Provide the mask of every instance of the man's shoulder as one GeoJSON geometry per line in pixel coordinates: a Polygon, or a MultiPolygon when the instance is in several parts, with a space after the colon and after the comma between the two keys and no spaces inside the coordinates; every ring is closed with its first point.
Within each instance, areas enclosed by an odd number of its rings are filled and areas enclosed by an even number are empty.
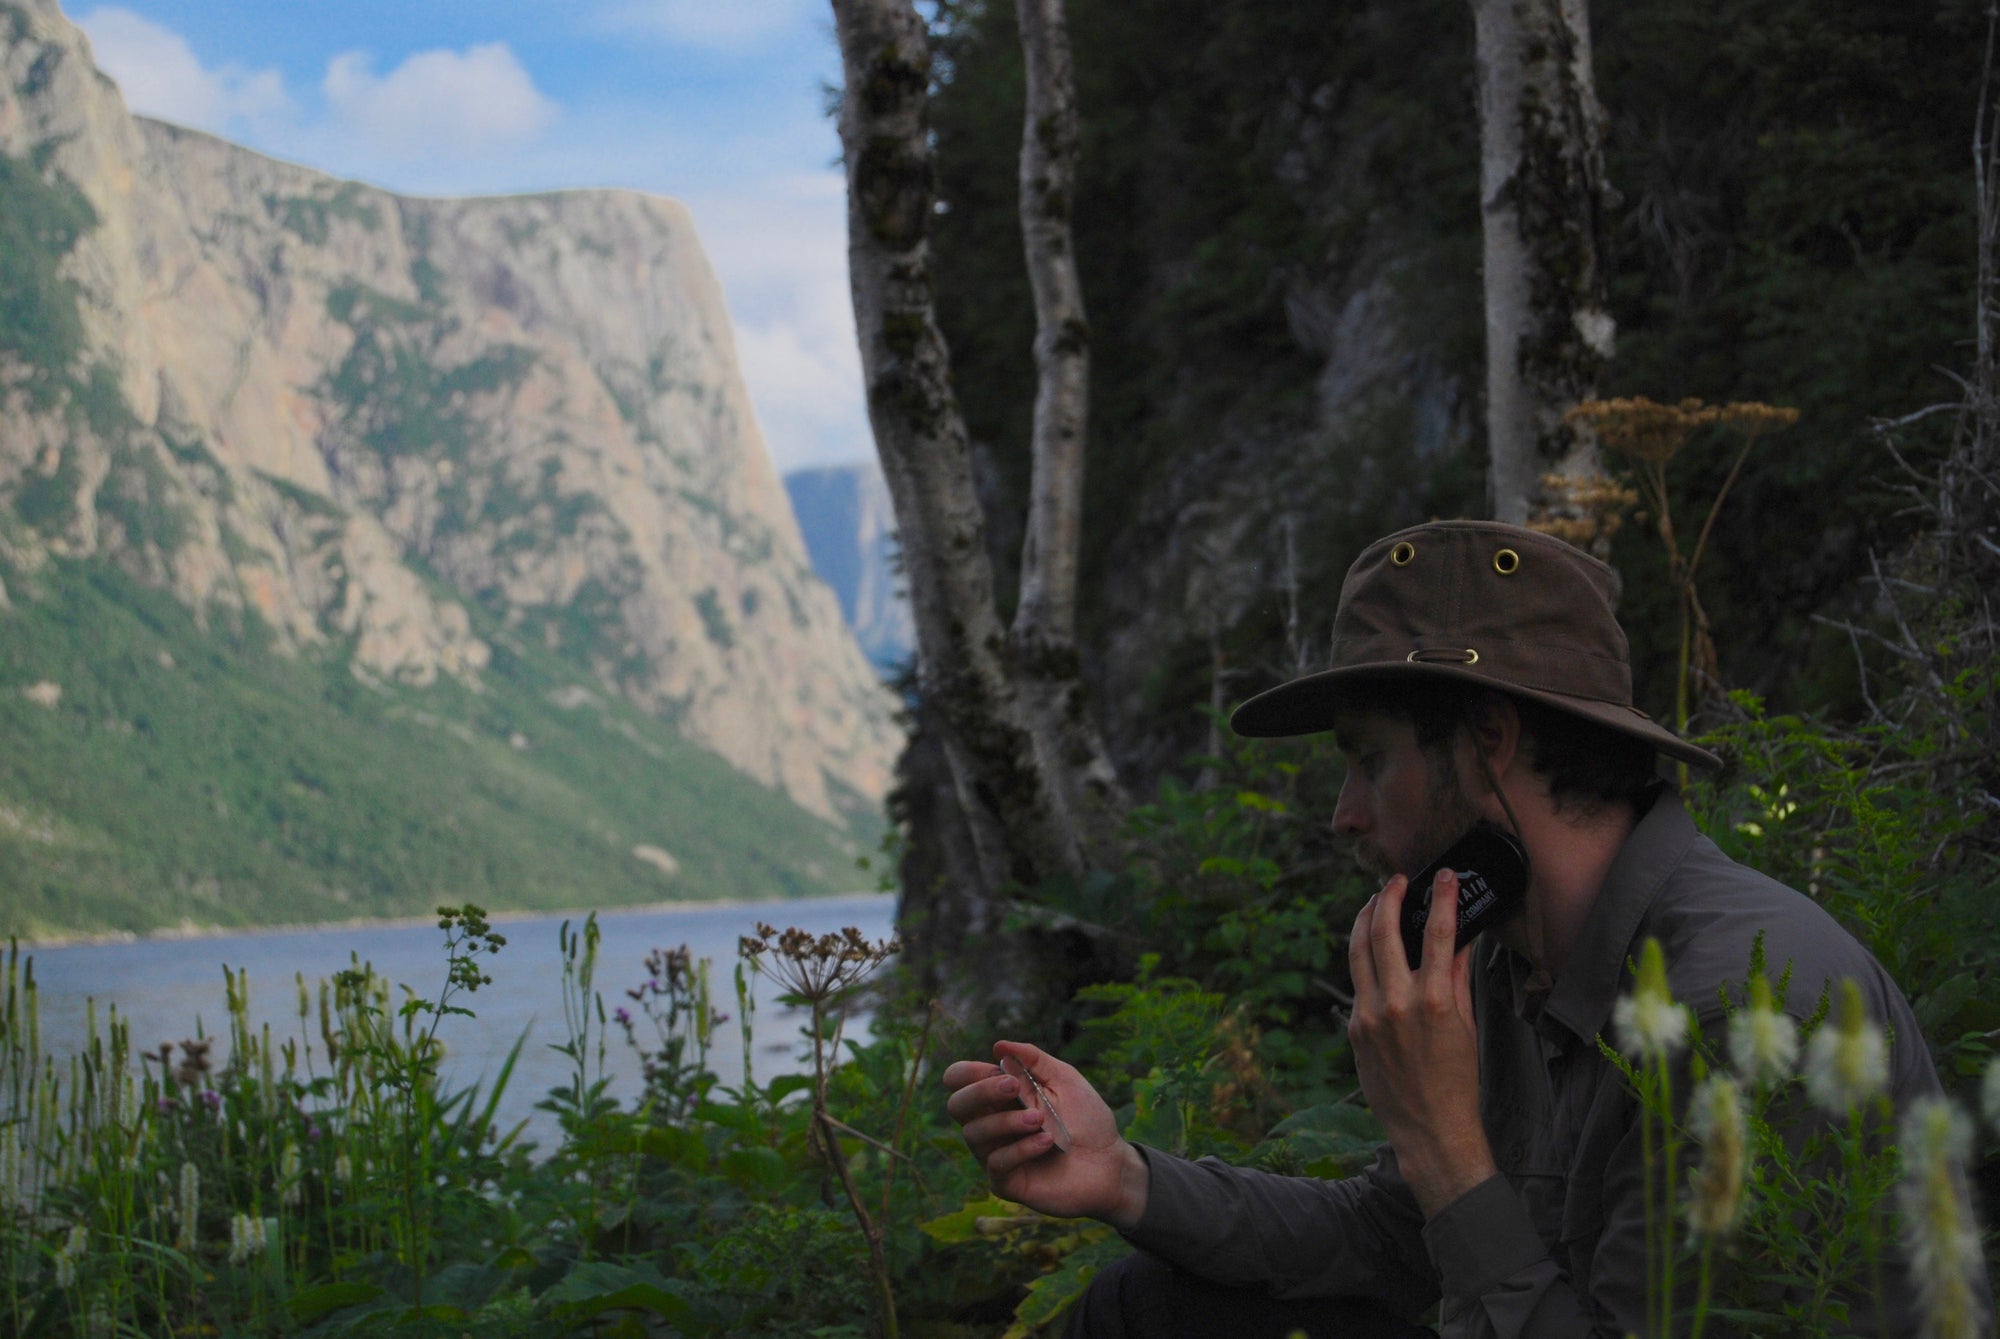
{"type": "Polygon", "coordinates": [[[1800,1017],[1812,1012],[1823,990],[1845,978],[1857,979],[1869,994],[1896,989],[1870,952],[1813,899],[1755,869],[1732,860],[1706,838],[1696,838],[1665,882],[1647,915],[1642,933],[1661,938],[1674,994],[1706,1021],[1722,1014],[1721,990],[1727,988],[1731,1000],[1740,1000],[1759,938],[1772,984],[1790,972],[1785,1006],[1800,1017]]]}

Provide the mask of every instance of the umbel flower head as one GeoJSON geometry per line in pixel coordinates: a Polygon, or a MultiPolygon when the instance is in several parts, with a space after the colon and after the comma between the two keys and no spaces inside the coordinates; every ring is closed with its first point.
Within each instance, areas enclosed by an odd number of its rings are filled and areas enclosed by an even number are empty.
{"type": "Polygon", "coordinates": [[[856,927],[847,927],[838,933],[819,936],[795,927],[779,932],[773,926],[759,922],[756,935],[740,938],[739,951],[755,970],[807,1004],[823,1003],[865,979],[900,949],[900,940],[868,941],[856,927]]]}
{"type": "Polygon", "coordinates": [[[1824,1112],[1841,1117],[1882,1090],[1887,1078],[1887,1049],[1883,1032],[1869,1018],[1857,982],[1846,978],[1837,993],[1833,1016],[1816,1031],[1807,1046],[1804,1074],[1807,1093],[1824,1112]]]}
{"type": "Polygon", "coordinates": [[[1657,938],[1648,938],[1642,948],[1633,993],[1618,1000],[1614,1009],[1613,1021],[1619,1049],[1631,1059],[1666,1059],[1679,1052],[1686,1044],[1689,1022],[1687,1009],[1674,1001],[1667,981],[1663,950],[1657,938]]]}
{"type": "Polygon", "coordinates": [[[1923,1339],[1973,1339],[1981,1333],[1980,1234],[1972,1210],[1966,1172],[1972,1141],[1971,1122],[1955,1104],[1944,1098],[1926,1098],[1913,1103],[1903,1118],[1900,1135],[1904,1177],[1896,1189],[1902,1232],[1923,1313],[1923,1339]]]}
{"type": "Polygon", "coordinates": [[[1775,1006],[1768,981],[1760,971],[1751,977],[1749,1001],[1732,1015],[1729,1024],[1729,1051],[1733,1068],[1744,1083],[1753,1086],[1778,1083],[1789,1077],[1798,1055],[1798,1030],[1795,1021],[1775,1006]]]}
{"type": "Polygon", "coordinates": [[[1733,1079],[1719,1073],[1701,1082],[1690,1103],[1689,1120],[1702,1150],[1701,1162],[1691,1176],[1690,1224],[1698,1235],[1724,1235],[1735,1225],[1742,1206],[1748,1163],[1747,1141],[1741,1089],[1733,1079]]]}

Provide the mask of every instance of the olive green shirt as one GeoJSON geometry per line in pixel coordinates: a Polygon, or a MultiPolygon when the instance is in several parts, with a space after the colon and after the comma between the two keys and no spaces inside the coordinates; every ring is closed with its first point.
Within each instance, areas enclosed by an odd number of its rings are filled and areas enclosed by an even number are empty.
{"type": "MultiPolygon", "coordinates": [[[[1524,990],[1525,963],[1490,938],[1474,944],[1473,992],[1480,1057],[1482,1118],[1499,1172],[1425,1221],[1387,1145],[1363,1174],[1338,1182],[1282,1176],[1144,1149],[1152,1173],[1147,1208],[1128,1239],[1194,1275],[1222,1284],[1257,1287],[1279,1297],[1368,1295],[1415,1319],[1441,1301],[1443,1335],[1537,1339],[1646,1334],[1644,1156],[1636,1098],[1599,1046],[1645,937],[1662,940],[1674,998],[1691,1006],[1706,1035],[1719,1044],[1726,1030],[1719,986],[1740,1000],[1755,937],[1762,931],[1772,976],[1793,967],[1783,1008],[1801,1021],[1812,1014],[1826,984],[1854,978],[1873,1018],[1890,1032],[1889,1086],[1897,1107],[1941,1090],[1919,1026],[1901,992],[1871,955],[1812,900],[1729,859],[1699,833],[1678,798],[1665,795],[1642,817],[1614,862],[1561,977],[1540,998],[1524,990]]],[[[1883,1269],[1889,1328],[1914,1333],[1912,1283],[1897,1258],[1883,1269]]],[[[1855,1331],[1874,1332],[1873,1306],[1855,1307],[1855,1331]]],[[[1801,1115],[1785,1129],[1800,1142],[1819,1118],[1801,1115]]]]}

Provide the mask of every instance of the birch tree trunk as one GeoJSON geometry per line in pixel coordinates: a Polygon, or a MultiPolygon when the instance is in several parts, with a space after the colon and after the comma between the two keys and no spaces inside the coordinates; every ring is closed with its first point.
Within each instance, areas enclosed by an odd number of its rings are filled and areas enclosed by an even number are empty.
{"type": "Polygon", "coordinates": [[[1615,326],[1606,308],[1601,246],[1608,203],[1601,152],[1602,110],[1595,96],[1586,0],[1470,0],[1475,21],[1479,92],[1491,506],[1495,519],[1521,524],[1561,511],[1563,498],[1544,489],[1541,478],[1548,473],[1583,482],[1602,476],[1594,439],[1562,418],[1569,407],[1594,395],[1599,372],[1612,353],[1615,326]]]}
{"type": "Polygon", "coordinates": [[[1113,846],[1122,805],[1114,771],[1083,687],[1075,641],[1077,575],[1080,549],[1091,337],[1073,250],[1071,219],[1079,138],[1070,45],[1063,0],[1016,0],[1025,69],[1025,111],[1019,173],[1019,211],[1036,315],[1037,393],[1033,419],[1031,496],[1021,564],[1020,596],[1012,629],[1013,665],[1030,727],[1047,772],[1054,780],[1071,825],[1089,852],[1102,858],[1113,846]]]}
{"type": "MultiPolygon", "coordinates": [[[[1011,879],[1025,883],[1084,870],[1089,855],[1065,795],[1060,755],[1041,746],[1016,681],[1011,640],[998,615],[980,505],[972,482],[966,428],[951,384],[948,352],[935,318],[928,226],[934,210],[933,167],[927,121],[930,56],[926,31],[909,0],[832,0],[845,77],[839,122],[848,181],[850,278],[872,428],[894,505],[908,577],[919,650],[919,685],[929,718],[935,721],[977,858],[980,888],[956,891],[976,904],[963,919],[974,933],[991,932],[991,896],[1011,879]]],[[[1035,532],[1044,589],[1059,596],[1073,627],[1075,521],[1072,498],[1067,526],[1035,532]],[[1067,576],[1047,580],[1066,561],[1067,576]]]]}

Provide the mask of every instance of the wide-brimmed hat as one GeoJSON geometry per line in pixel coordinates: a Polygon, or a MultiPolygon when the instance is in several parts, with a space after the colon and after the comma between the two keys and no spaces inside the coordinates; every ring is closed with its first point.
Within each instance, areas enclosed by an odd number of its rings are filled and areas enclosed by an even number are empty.
{"type": "Polygon", "coordinates": [[[1276,737],[1328,730],[1341,706],[1365,702],[1367,682],[1387,677],[1453,680],[1539,702],[1643,741],[1674,759],[1711,768],[1721,760],[1656,723],[1634,704],[1628,641],[1613,612],[1617,580],[1610,566],[1549,535],[1495,522],[1455,520],[1418,525],[1378,540],[1363,551],[1346,574],[1334,622],[1330,667],[1278,686],[1245,702],[1230,720],[1240,736],[1276,737]]]}

